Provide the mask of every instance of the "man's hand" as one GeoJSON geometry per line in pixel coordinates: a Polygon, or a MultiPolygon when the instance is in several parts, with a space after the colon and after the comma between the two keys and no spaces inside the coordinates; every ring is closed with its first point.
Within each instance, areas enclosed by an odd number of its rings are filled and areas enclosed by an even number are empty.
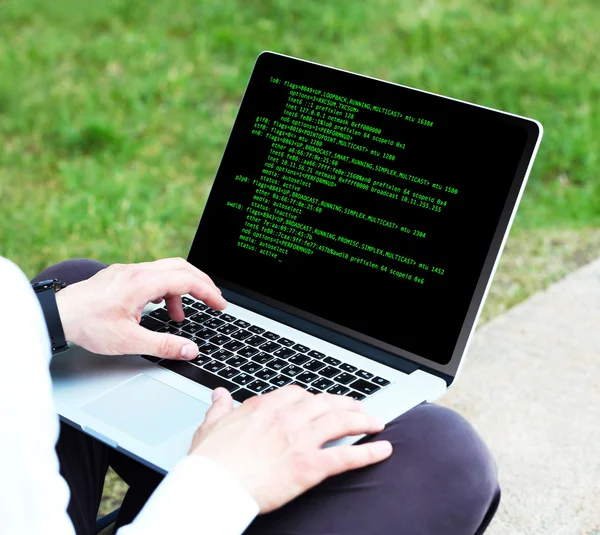
{"type": "Polygon", "coordinates": [[[187,359],[196,358],[199,348],[187,339],[170,334],[152,332],[139,325],[142,311],[148,303],[165,301],[171,318],[176,321],[184,320],[181,296],[188,293],[215,309],[223,309],[227,304],[220,291],[208,276],[181,258],[172,258],[152,262],[127,265],[113,265],[99,272],[89,279],[69,286],[56,294],[57,303],[67,341],[74,343],[96,353],[110,355],[139,353],[174,359],[182,358],[187,359]]]}
{"type": "Polygon", "coordinates": [[[190,454],[212,459],[236,478],[246,489],[258,504],[262,513],[273,511],[322,481],[327,477],[382,461],[391,455],[392,447],[386,440],[356,445],[321,448],[325,443],[349,435],[369,434],[381,431],[385,427],[380,421],[366,414],[360,403],[348,397],[325,394],[314,395],[297,386],[288,386],[265,395],[252,397],[234,411],[232,398],[225,389],[216,389],[213,394],[213,405],[207,413],[205,420],[195,433],[190,454]]]}

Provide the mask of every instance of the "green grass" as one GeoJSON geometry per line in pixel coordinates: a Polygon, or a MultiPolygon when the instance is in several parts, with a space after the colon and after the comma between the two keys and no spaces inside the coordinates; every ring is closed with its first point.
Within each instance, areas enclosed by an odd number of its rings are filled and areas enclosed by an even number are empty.
{"type": "Polygon", "coordinates": [[[600,63],[596,52],[600,49],[600,10],[596,0],[457,0],[359,1],[225,0],[213,3],[185,0],[154,2],[115,0],[82,3],[72,1],[0,0],[0,253],[18,262],[30,276],[51,262],[74,256],[90,256],[106,261],[134,261],[186,253],[256,54],[267,48],[536,118],[545,125],[546,135],[516,221],[515,233],[534,228],[596,226],[600,221],[600,182],[596,174],[600,149],[600,63]]]}

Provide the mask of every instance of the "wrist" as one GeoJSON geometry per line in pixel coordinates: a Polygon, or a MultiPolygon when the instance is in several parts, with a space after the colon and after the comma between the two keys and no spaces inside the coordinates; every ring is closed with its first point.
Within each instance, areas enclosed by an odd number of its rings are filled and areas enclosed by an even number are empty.
{"type": "Polygon", "coordinates": [[[67,286],[67,287],[56,293],[56,302],[66,341],[77,344],[77,326],[78,320],[73,308],[73,286],[67,286]]]}

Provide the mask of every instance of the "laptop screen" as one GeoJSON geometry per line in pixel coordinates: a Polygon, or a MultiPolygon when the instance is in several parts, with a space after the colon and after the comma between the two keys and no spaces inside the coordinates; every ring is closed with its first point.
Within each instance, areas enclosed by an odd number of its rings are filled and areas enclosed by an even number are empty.
{"type": "Polygon", "coordinates": [[[451,359],[507,202],[514,204],[525,173],[516,170],[529,160],[537,132],[533,122],[447,98],[272,53],[263,53],[258,59],[245,94],[190,253],[190,261],[226,286],[275,306],[387,349],[395,348],[444,365],[451,359]]]}

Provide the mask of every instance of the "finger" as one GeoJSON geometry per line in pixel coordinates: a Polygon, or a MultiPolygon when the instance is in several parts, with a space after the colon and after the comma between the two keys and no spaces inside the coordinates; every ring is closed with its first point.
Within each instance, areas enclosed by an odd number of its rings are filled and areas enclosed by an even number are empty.
{"type": "Polygon", "coordinates": [[[185,319],[185,314],[183,308],[181,296],[175,295],[165,299],[166,303],[167,310],[171,318],[175,321],[180,322],[185,319]]]}
{"type": "Polygon", "coordinates": [[[163,299],[161,298],[156,299],[152,300],[152,303],[157,304],[161,304],[163,301],[163,299]]]}
{"type": "Polygon", "coordinates": [[[336,411],[330,411],[316,419],[310,424],[308,438],[314,440],[317,446],[321,446],[327,442],[347,436],[376,433],[382,431],[385,426],[381,420],[363,412],[345,411],[334,410],[336,411]]]}
{"type": "Polygon", "coordinates": [[[137,264],[137,266],[149,269],[161,270],[182,269],[187,271],[199,277],[213,285],[218,289],[210,277],[205,273],[182,258],[167,258],[149,262],[144,262],[137,264]]]}
{"type": "Polygon", "coordinates": [[[221,310],[226,307],[227,303],[220,293],[213,285],[209,284],[201,278],[184,270],[142,270],[141,276],[136,279],[139,286],[139,292],[145,295],[148,302],[161,297],[165,298],[189,294],[205,303],[213,308],[221,310]]]}
{"type": "Polygon", "coordinates": [[[135,324],[133,325],[124,332],[124,337],[127,341],[126,348],[122,353],[152,355],[160,358],[190,360],[196,358],[198,354],[198,346],[189,340],[185,338],[171,334],[154,332],[135,324]]]}
{"type": "Polygon", "coordinates": [[[320,468],[318,472],[324,475],[323,479],[351,470],[362,468],[382,461],[390,457],[393,451],[390,441],[380,441],[370,442],[359,445],[351,445],[337,446],[320,450],[317,452],[320,468]]]}
{"type": "Polygon", "coordinates": [[[207,411],[204,424],[211,425],[215,423],[225,415],[233,410],[233,399],[230,393],[225,388],[218,388],[213,391],[212,398],[213,402],[209,410],[207,411]]]}

